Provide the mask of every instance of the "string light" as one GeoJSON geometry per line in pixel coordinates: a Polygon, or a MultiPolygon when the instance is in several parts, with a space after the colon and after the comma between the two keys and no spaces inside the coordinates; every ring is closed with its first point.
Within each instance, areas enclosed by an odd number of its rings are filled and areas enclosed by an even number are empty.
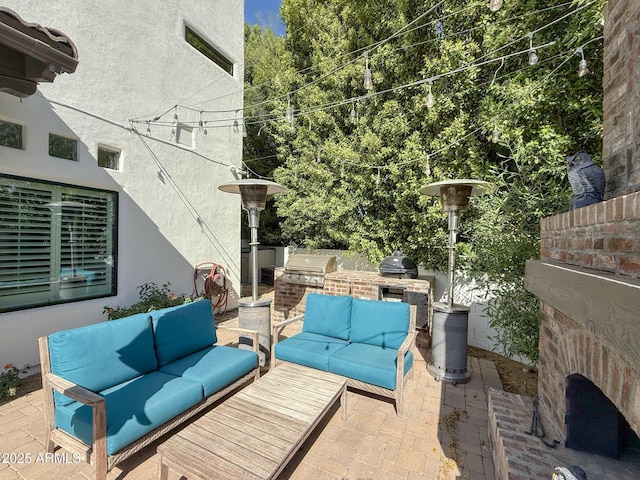
{"type": "Polygon", "coordinates": [[[430,110],[435,105],[435,101],[434,98],[432,91],[432,82],[433,81],[429,80],[428,85],[428,92],[426,105],[430,110]]]}
{"type": "Polygon", "coordinates": [[[147,135],[150,135],[151,133],[150,127],[150,123],[151,122],[147,121],[147,127],[146,131],[147,135]]]}
{"type": "Polygon", "coordinates": [[[501,8],[503,4],[503,0],[490,0],[489,5],[489,7],[492,12],[496,12],[497,11],[501,8]]]}
{"type": "Polygon", "coordinates": [[[430,177],[431,175],[430,159],[430,155],[428,153],[426,156],[425,170],[424,172],[426,177],[430,177]]]}
{"type": "Polygon", "coordinates": [[[350,123],[353,124],[357,124],[357,113],[355,109],[355,104],[356,103],[352,102],[352,108],[350,112],[350,123]]]}
{"type": "Polygon", "coordinates": [[[492,140],[491,138],[492,143],[498,143],[500,138],[500,133],[497,127],[494,127],[492,135],[492,140]]]}
{"type": "Polygon", "coordinates": [[[586,61],[584,57],[583,49],[584,48],[580,47],[576,50],[576,53],[580,53],[581,55],[581,59],[578,66],[578,76],[581,77],[585,76],[588,72],[587,62],[586,61]]]}
{"type": "Polygon", "coordinates": [[[372,79],[372,74],[369,65],[368,51],[364,53],[366,64],[366,65],[364,73],[364,80],[363,85],[366,90],[370,90],[373,88],[372,79]]]}
{"type": "Polygon", "coordinates": [[[380,167],[377,167],[377,172],[376,185],[379,185],[381,180],[381,176],[380,169],[381,171],[380,167]]]}
{"type": "Polygon", "coordinates": [[[248,133],[247,132],[246,123],[243,119],[242,126],[243,126],[242,133],[243,137],[247,137],[248,133]]]}
{"type": "Polygon", "coordinates": [[[291,108],[291,95],[287,93],[287,109],[285,113],[285,117],[291,128],[292,131],[296,129],[293,123],[293,108],[291,108]]]}
{"type": "MultiPolygon", "coordinates": [[[[441,1],[384,40],[370,45],[366,47],[343,54],[341,56],[349,55],[365,50],[369,53],[374,49],[378,48],[394,38],[411,32],[417,29],[433,23],[435,21],[428,22],[408,30],[407,28],[434,10],[442,4],[444,0],[441,1]]],[[[532,33],[536,33],[549,27],[595,4],[598,0],[591,0],[574,10],[552,21],[533,31],[532,33]]],[[[334,69],[330,72],[304,85],[293,92],[294,93],[312,85],[322,80],[353,63],[357,58],[346,63],[334,69]]],[[[552,9],[572,5],[571,1],[543,9],[530,12],[532,14],[543,12],[552,9]]],[[[221,113],[233,111],[234,110],[207,110],[206,113],[221,113]]],[[[513,41],[494,51],[494,53],[515,43],[520,39],[513,41]]],[[[242,92],[233,92],[206,101],[214,100],[242,92]]],[[[249,105],[249,107],[253,107],[275,100],[272,98],[254,105],[249,105]]],[[[446,18],[464,10],[464,9],[439,18],[443,19],[446,18]]],[[[132,120],[142,123],[147,121],[139,117],[132,120]]],[[[295,73],[303,73],[312,67],[308,67],[295,73]]],[[[263,84],[250,87],[257,88],[272,82],[266,82],[263,84]]],[[[187,109],[197,110],[184,105],[178,105],[187,109]]],[[[154,122],[165,114],[161,114],[153,119],[154,122]]],[[[510,21],[510,19],[500,20],[501,23],[510,21]]],[[[469,33],[466,30],[458,33],[469,33]]],[[[471,7],[475,8],[478,5],[472,5],[471,7]]]]}
{"type": "Polygon", "coordinates": [[[533,33],[529,33],[530,47],[528,53],[529,61],[529,65],[533,66],[534,65],[538,62],[538,57],[536,53],[536,49],[534,48],[532,43],[533,33]]]}

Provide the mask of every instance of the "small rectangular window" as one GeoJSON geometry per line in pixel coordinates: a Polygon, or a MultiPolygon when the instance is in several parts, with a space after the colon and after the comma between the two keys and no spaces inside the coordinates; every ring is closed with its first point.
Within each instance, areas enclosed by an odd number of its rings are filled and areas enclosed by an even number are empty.
{"type": "Polygon", "coordinates": [[[101,146],[98,146],[98,154],[97,158],[98,166],[109,169],[116,170],[120,169],[119,161],[120,157],[120,152],[119,150],[101,146]]]}
{"type": "Polygon", "coordinates": [[[22,125],[13,123],[6,121],[0,120],[0,145],[18,149],[23,149],[22,134],[22,125]]]}
{"type": "Polygon", "coordinates": [[[77,161],[77,140],[49,133],[49,155],[55,157],[75,161],[77,161]]]}
{"type": "Polygon", "coordinates": [[[185,24],[185,38],[188,43],[228,73],[233,76],[234,72],[234,68],[233,62],[228,59],[221,53],[202,38],[187,26],[185,24]]]}

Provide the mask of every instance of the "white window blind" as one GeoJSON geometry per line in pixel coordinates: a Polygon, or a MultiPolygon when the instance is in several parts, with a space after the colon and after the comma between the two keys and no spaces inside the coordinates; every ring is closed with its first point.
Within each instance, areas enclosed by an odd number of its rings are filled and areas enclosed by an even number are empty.
{"type": "Polygon", "coordinates": [[[5,311],[104,296],[114,295],[116,291],[116,276],[115,271],[117,194],[113,192],[0,176],[0,311],[5,311]]]}

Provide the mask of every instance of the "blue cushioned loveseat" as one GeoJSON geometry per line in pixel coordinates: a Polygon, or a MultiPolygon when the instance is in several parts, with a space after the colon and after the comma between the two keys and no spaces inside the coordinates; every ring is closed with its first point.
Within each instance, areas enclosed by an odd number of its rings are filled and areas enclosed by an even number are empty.
{"type": "Polygon", "coordinates": [[[321,370],[332,372],[347,377],[348,386],[395,399],[397,415],[401,417],[404,384],[409,377],[413,366],[413,353],[411,348],[415,340],[415,307],[406,303],[359,299],[348,296],[333,296],[317,294],[308,294],[304,314],[273,325],[272,367],[276,365],[276,360],[296,363],[321,370]],[[278,337],[284,327],[296,321],[303,321],[302,332],[280,341],[278,337]]]}
{"type": "MultiPolygon", "coordinates": [[[[79,455],[94,466],[97,479],[104,479],[112,467],[244,383],[258,378],[260,373],[257,352],[217,344],[216,328],[210,301],[202,300],[187,304],[59,332],[39,339],[45,405],[46,433],[45,446],[50,453],[57,445],[79,455]]],[[[254,336],[254,346],[259,345],[257,332],[240,329],[230,329],[254,336]]]]}

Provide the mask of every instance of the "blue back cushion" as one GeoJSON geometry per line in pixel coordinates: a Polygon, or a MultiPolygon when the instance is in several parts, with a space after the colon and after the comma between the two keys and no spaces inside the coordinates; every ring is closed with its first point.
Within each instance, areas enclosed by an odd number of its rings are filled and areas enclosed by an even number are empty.
{"type": "Polygon", "coordinates": [[[158,364],[162,366],[216,343],[217,339],[211,304],[210,300],[200,300],[178,306],[150,312],[152,320],[156,353],[158,364]]]}
{"type": "Polygon", "coordinates": [[[349,339],[351,325],[351,315],[352,297],[348,296],[333,296],[318,294],[309,294],[307,297],[302,331],[332,337],[345,340],[349,339]]]}
{"type": "MultiPolygon", "coordinates": [[[[150,315],[145,313],[55,333],[49,336],[49,347],[51,367],[52,372],[70,381],[97,392],[157,369],[150,315]]],[[[57,393],[55,399],[57,405],[68,405],[73,401],[69,398],[57,393]]]]}
{"type": "Polygon", "coordinates": [[[410,304],[402,302],[391,302],[374,300],[354,299],[352,307],[351,324],[351,342],[360,343],[398,349],[407,336],[410,322],[410,304]]]}

